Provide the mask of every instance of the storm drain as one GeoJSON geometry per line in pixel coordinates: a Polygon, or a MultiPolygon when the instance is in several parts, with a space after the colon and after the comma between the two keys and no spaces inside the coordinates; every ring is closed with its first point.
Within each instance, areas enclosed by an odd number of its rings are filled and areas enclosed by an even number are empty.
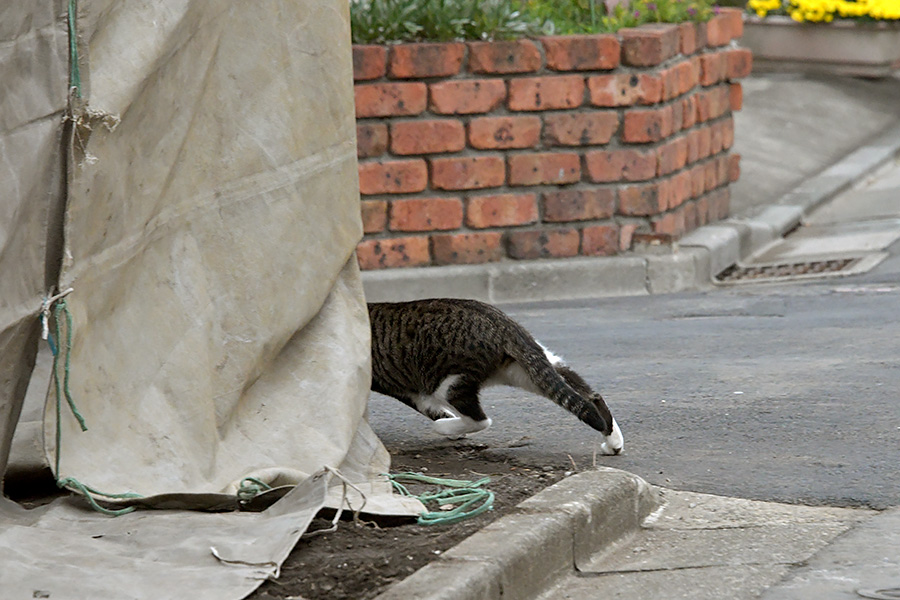
{"type": "Polygon", "coordinates": [[[806,261],[764,265],[733,265],[716,276],[716,281],[722,283],[735,283],[747,281],[773,280],[822,276],[830,274],[840,274],[859,261],[860,257],[835,259],[806,261]]]}

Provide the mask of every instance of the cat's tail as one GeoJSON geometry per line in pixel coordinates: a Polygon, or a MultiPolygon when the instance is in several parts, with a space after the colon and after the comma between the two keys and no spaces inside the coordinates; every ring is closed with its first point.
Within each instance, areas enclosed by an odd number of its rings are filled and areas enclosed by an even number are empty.
{"type": "Polygon", "coordinates": [[[551,360],[560,361],[528,335],[528,339],[521,339],[506,351],[523,368],[535,390],[563,408],[594,429],[610,436],[614,425],[604,417],[590,398],[584,397],[569,385],[557,371],[551,360]]]}

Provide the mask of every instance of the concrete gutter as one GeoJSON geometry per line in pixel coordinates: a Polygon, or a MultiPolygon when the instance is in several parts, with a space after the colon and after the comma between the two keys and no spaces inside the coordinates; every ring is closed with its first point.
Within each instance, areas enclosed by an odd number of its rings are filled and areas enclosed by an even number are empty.
{"type": "Polygon", "coordinates": [[[627,472],[610,468],[599,468],[569,477],[522,502],[509,514],[488,525],[410,576],[389,588],[375,600],[481,600],[503,598],[533,598],[578,564],[622,537],[639,529],[642,521],[659,506],[659,493],[642,479],[627,472]]]}
{"type": "Polygon", "coordinates": [[[540,301],[668,293],[708,288],[712,286],[716,275],[782,237],[803,222],[805,216],[900,154],[900,127],[894,127],[818,174],[807,179],[755,216],[747,218],[732,218],[699,228],[686,236],[675,245],[612,257],[562,259],[376,271],[363,272],[362,277],[366,298],[371,302],[408,300],[430,297],[458,297],[473,298],[493,303],[540,301]]]}

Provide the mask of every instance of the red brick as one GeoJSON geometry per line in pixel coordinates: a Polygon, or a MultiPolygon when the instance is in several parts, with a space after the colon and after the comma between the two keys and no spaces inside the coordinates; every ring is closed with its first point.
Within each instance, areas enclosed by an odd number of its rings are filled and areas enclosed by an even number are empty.
{"type": "Polygon", "coordinates": [[[652,221],[652,225],[654,233],[662,233],[677,237],[681,236],[685,231],[684,210],[677,210],[668,213],[652,221]]]}
{"type": "Polygon", "coordinates": [[[423,43],[397,44],[392,46],[389,67],[389,73],[392,78],[419,78],[452,76],[459,73],[465,51],[465,44],[457,43],[423,43]]]}
{"type": "Polygon", "coordinates": [[[501,186],[505,180],[505,164],[503,158],[499,156],[480,156],[476,157],[431,158],[431,180],[434,188],[448,190],[476,189],[501,186]]]}
{"type": "Polygon", "coordinates": [[[694,199],[703,195],[706,190],[705,170],[704,165],[697,165],[688,171],[691,178],[691,195],[694,199]]]}
{"type": "Polygon", "coordinates": [[[752,53],[749,49],[743,48],[730,49],[726,53],[726,75],[729,80],[739,79],[749,76],[752,70],[752,53]]]}
{"type": "Polygon", "coordinates": [[[727,45],[737,32],[733,31],[735,24],[728,14],[723,14],[712,17],[707,23],[707,45],[711,47],[719,47],[727,45]]]}
{"type": "Polygon", "coordinates": [[[574,153],[535,153],[513,155],[509,157],[509,185],[520,185],[563,184],[577,182],[581,179],[580,157],[574,153]]]}
{"type": "Polygon", "coordinates": [[[694,23],[683,23],[679,25],[680,46],[679,47],[681,53],[687,56],[695,53],[698,49],[698,41],[697,28],[694,23]]]}
{"type": "Polygon", "coordinates": [[[495,195],[474,196],[468,198],[466,211],[466,226],[476,229],[481,229],[491,227],[506,227],[530,224],[537,222],[538,218],[537,200],[535,194],[499,194],[495,195]]]}
{"type": "Polygon", "coordinates": [[[691,202],[685,204],[683,208],[684,214],[684,220],[685,232],[690,232],[700,226],[700,221],[696,204],[691,202]]]}
{"type": "Polygon", "coordinates": [[[437,120],[423,120],[395,122],[391,124],[391,150],[394,154],[403,155],[423,154],[461,151],[465,146],[465,132],[463,124],[455,119],[439,119],[437,120]]]}
{"type": "Polygon", "coordinates": [[[726,55],[724,52],[709,52],[700,55],[700,83],[704,86],[711,86],[725,79],[727,66],[726,55]]]}
{"type": "Polygon", "coordinates": [[[558,258],[576,256],[579,251],[580,238],[578,230],[573,229],[557,229],[553,230],[516,231],[508,233],[508,253],[512,258],[519,259],[558,258]]]}
{"type": "Polygon", "coordinates": [[[389,227],[393,231],[411,232],[442,231],[457,229],[462,225],[463,213],[462,201],[458,198],[412,198],[408,199],[396,199],[391,202],[389,227]]]}
{"type": "Polygon", "coordinates": [[[677,71],[673,68],[662,70],[659,74],[662,84],[662,101],[668,101],[678,96],[678,92],[679,84],[677,71]]]}
{"type": "Polygon", "coordinates": [[[534,72],[540,69],[542,61],[538,46],[530,40],[509,41],[468,42],[469,50],[468,68],[470,72],[475,73],[505,74],[514,73],[534,72]]]}
{"type": "Polygon", "coordinates": [[[354,80],[368,80],[380,78],[385,75],[387,52],[386,47],[381,45],[353,45],[352,50],[352,56],[354,76],[354,80]]]}
{"type": "Polygon", "coordinates": [[[659,141],[669,136],[673,131],[673,110],[671,105],[657,109],[633,109],[625,112],[622,138],[625,142],[642,143],[659,141]]]}
{"type": "Polygon", "coordinates": [[[547,115],[544,119],[544,141],[549,146],[567,146],[607,144],[618,129],[619,123],[618,115],[612,111],[593,111],[582,113],[560,113],[547,115]]]}
{"type": "Polygon", "coordinates": [[[392,194],[418,192],[424,190],[427,183],[427,169],[424,161],[420,159],[414,160],[405,160],[359,163],[359,169],[360,193],[364,195],[381,194],[392,194]]]}
{"type": "Polygon", "coordinates": [[[610,70],[619,66],[620,46],[618,39],[613,35],[566,35],[540,38],[546,56],[548,68],[557,71],[602,70],[610,70]]]}
{"type": "Polygon", "coordinates": [[[702,226],[709,222],[709,207],[707,197],[702,197],[693,202],[696,208],[698,225],[702,226]]]}
{"type": "Polygon", "coordinates": [[[664,181],[664,185],[667,187],[665,195],[667,208],[671,209],[680,206],[685,202],[692,197],[692,185],[693,185],[691,173],[687,171],[684,171],[664,181]]]}
{"type": "Polygon", "coordinates": [[[432,240],[435,263],[439,265],[460,264],[476,264],[499,261],[503,258],[502,233],[498,232],[482,232],[478,233],[440,234],[432,236],[432,240]]]}
{"type": "Polygon", "coordinates": [[[698,159],[703,159],[708,157],[711,153],[712,144],[711,135],[711,128],[707,126],[690,133],[697,135],[698,159]]]}
{"type": "Polygon", "coordinates": [[[617,254],[619,249],[620,237],[619,227],[615,225],[598,225],[586,227],[582,230],[582,254],[592,256],[608,256],[617,254]]]}
{"type": "Polygon", "coordinates": [[[427,237],[413,236],[380,240],[363,240],[357,247],[357,256],[361,269],[366,270],[385,268],[423,266],[430,263],[429,242],[427,237]]]}
{"type": "Polygon", "coordinates": [[[376,123],[357,124],[357,154],[359,158],[363,158],[379,156],[386,151],[388,144],[388,130],[386,124],[376,123]]]}
{"type": "Polygon", "coordinates": [[[740,177],[740,165],[741,155],[739,154],[733,153],[728,156],[728,178],[729,182],[733,183],[738,181],[740,177]]]}
{"type": "Polygon", "coordinates": [[[697,102],[695,94],[682,99],[681,103],[682,105],[682,116],[683,114],[682,125],[682,129],[688,129],[694,126],[697,121],[697,102]]]}
{"type": "Polygon", "coordinates": [[[663,176],[683,168],[688,163],[688,136],[682,136],[668,142],[657,149],[658,162],[657,171],[657,175],[663,176]]]}
{"type": "Polygon", "coordinates": [[[670,105],[672,112],[672,132],[674,133],[680,131],[683,127],[684,116],[683,105],[679,102],[675,102],[670,105]]]}
{"type": "Polygon", "coordinates": [[[584,78],[577,75],[560,75],[556,76],[517,78],[510,80],[508,104],[509,109],[515,111],[530,111],[573,108],[582,105],[584,98],[584,78]]]}
{"type": "Polygon", "coordinates": [[[729,107],[732,112],[739,111],[742,109],[743,97],[742,83],[731,83],[729,86],[729,107]]]}
{"type": "Polygon", "coordinates": [[[723,150],[723,134],[721,122],[715,122],[710,128],[710,153],[713,155],[717,154],[723,150]]]}
{"type": "Polygon", "coordinates": [[[657,165],[656,152],[652,150],[648,151],[633,149],[618,149],[616,150],[600,150],[588,152],[585,156],[585,160],[588,176],[592,182],[598,183],[622,181],[640,181],[650,179],[656,175],[657,165]]]}
{"type": "Polygon", "coordinates": [[[616,199],[615,189],[610,188],[595,188],[580,190],[562,190],[544,193],[543,198],[544,214],[543,221],[548,222],[565,222],[604,219],[612,217],[615,211],[616,199]]]}
{"type": "Polygon", "coordinates": [[[723,145],[723,149],[729,149],[733,146],[734,140],[734,123],[733,118],[730,117],[721,122],[723,145]]]}
{"type": "Polygon", "coordinates": [[[697,35],[698,49],[704,49],[707,45],[707,22],[697,23],[697,35]]]}
{"type": "Polygon", "coordinates": [[[700,158],[699,141],[700,143],[700,134],[697,129],[686,134],[687,144],[687,163],[689,164],[697,162],[700,158]]]}
{"type": "Polygon", "coordinates": [[[697,120],[701,122],[714,119],[726,113],[730,107],[730,85],[720,85],[706,90],[697,94],[697,120]]]}
{"type": "Polygon", "coordinates": [[[358,84],[354,86],[356,110],[356,118],[395,116],[405,116],[416,115],[424,111],[426,106],[427,89],[424,83],[416,82],[408,82],[404,83],[388,83],[358,84]]]}
{"type": "Polygon", "coordinates": [[[617,106],[628,106],[636,104],[643,104],[647,105],[658,103],[662,97],[662,80],[657,76],[644,73],[616,73],[618,74],[601,75],[589,77],[587,81],[591,103],[596,106],[612,107],[617,106]]]}
{"type": "Polygon", "coordinates": [[[730,207],[730,192],[729,188],[725,187],[715,191],[709,195],[709,211],[710,221],[715,221],[729,217],[730,207]]]}
{"type": "Polygon", "coordinates": [[[431,111],[440,114],[472,114],[489,112],[501,104],[506,99],[506,85],[502,79],[477,79],[469,80],[448,81],[429,84],[430,98],[429,107],[431,111]]]}
{"type": "Polygon", "coordinates": [[[620,225],[619,246],[620,251],[627,251],[631,248],[633,237],[639,227],[637,224],[629,223],[620,225]]]}
{"type": "Polygon", "coordinates": [[[672,98],[685,94],[695,87],[699,81],[699,74],[694,61],[685,60],[672,67],[670,70],[674,72],[674,77],[672,82],[673,90],[665,90],[665,97],[672,98]]]}
{"type": "Polygon", "coordinates": [[[676,55],[680,49],[680,37],[677,25],[665,24],[649,24],[636,28],[628,28],[619,30],[618,34],[622,45],[622,64],[630,66],[655,66],[676,55]]]}
{"type": "Polygon", "coordinates": [[[719,182],[718,177],[717,161],[711,160],[703,164],[705,181],[705,189],[708,191],[713,190],[718,187],[719,182]]]}
{"type": "Polygon", "coordinates": [[[479,149],[501,149],[534,147],[539,143],[541,131],[541,119],[536,116],[501,116],[497,117],[482,117],[473,119],[469,124],[468,131],[469,144],[473,147],[479,149]]]}
{"type": "Polygon", "coordinates": [[[722,155],[717,158],[717,181],[719,187],[730,183],[730,164],[728,155],[722,155]]]}
{"type": "Polygon", "coordinates": [[[387,201],[363,200],[361,203],[361,214],[363,225],[363,230],[365,234],[381,232],[385,229],[387,222],[387,201]]]}
{"type": "Polygon", "coordinates": [[[740,39],[743,35],[743,12],[741,9],[730,7],[721,7],[717,9],[721,17],[724,17],[728,24],[730,39],[740,39]]]}
{"type": "Polygon", "coordinates": [[[619,213],[628,216],[649,216],[658,214],[665,210],[667,202],[658,182],[624,186],[619,189],[619,213]]]}
{"type": "Polygon", "coordinates": [[[696,100],[696,122],[701,123],[707,121],[711,118],[710,103],[710,96],[705,92],[699,92],[693,96],[696,100]]]}

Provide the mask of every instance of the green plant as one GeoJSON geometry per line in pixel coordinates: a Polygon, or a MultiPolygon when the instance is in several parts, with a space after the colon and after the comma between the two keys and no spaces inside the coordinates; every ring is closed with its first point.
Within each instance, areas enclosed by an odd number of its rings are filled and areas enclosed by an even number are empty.
{"type": "Polygon", "coordinates": [[[352,34],[354,43],[382,43],[393,42],[509,39],[539,33],[537,22],[523,15],[514,0],[351,0],[350,7],[352,34]]]}
{"type": "Polygon", "coordinates": [[[567,34],[613,32],[624,27],[632,27],[651,22],[700,22],[708,20],[716,9],[712,0],[606,0],[612,8],[600,0],[350,0],[351,27],[354,43],[381,43],[397,42],[509,39],[542,34],[567,34]]]}
{"type": "Polygon", "coordinates": [[[660,22],[665,23],[702,22],[708,20],[716,10],[713,0],[635,0],[620,2],[609,2],[613,5],[610,9],[606,3],[596,0],[521,0],[523,12],[550,24],[555,33],[562,34],[613,32],[624,27],[634,27],[647,23],[660,22]]]}

